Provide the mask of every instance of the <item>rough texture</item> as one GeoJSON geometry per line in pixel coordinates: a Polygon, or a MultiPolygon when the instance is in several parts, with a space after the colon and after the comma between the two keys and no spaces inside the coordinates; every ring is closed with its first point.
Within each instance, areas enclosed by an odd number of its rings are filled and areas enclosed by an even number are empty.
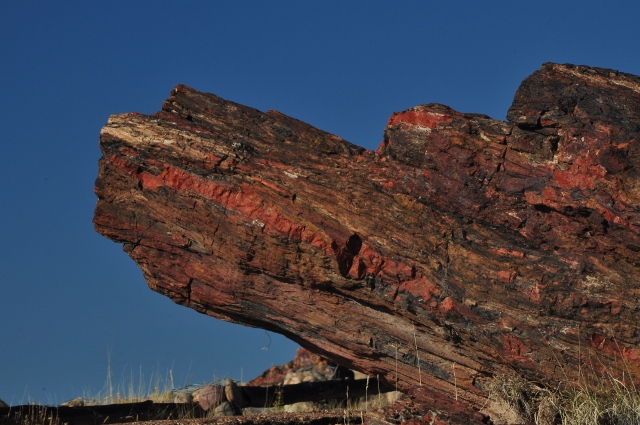
{"type": "MultiPolygon", "coordinates": [[[[323,411],[299,413],[266,413],[242,416],[222,417],[203,419],[187,419],[144,422],[127,422],[126,425],[334,425],[339,424],[354,425],[362,423],[360,416],[345,416],[344,410],[334,410],[330,411],[323,411]]],[[[123,423],[113,425],[125,425],[123,423]]]]}
{"type": "Polygon", "coordinates": [[[337,366],[304,348],[299,348],[293,360],[283,365],[273,366],[265,371],[259,376],[246,383],[246,385],[253,386],[273,386],[291,384],[302,382],[315,381],[320,381],[343,378],[340,374],[337,366]]]}
{"type": "Polygon", "coordinates": [[[477,114],[463,114],[438,104],[423,105],[391,115],[378,151],[369,151],[275,111],[262,112],[178,85],[156,115],[127,114],[112,116],[101,132],[102,157],[96,186],[97,204],[94,221],[98,232],[120,243],[141,268],[150,287],[180,304],[218,318],[280,332],[310,350],[340,364],[370,374],[406,392],[422,384],[432,394],[433,408],[472,412],[487,405],[487,383],[494,374],[511,371],[550,383],[576,379],[581,364],[639,375],[640,217],[640,77],[608,70],[547,63],[523,82],[508,113],[508,123],[477,114]]]}
{"type": "MultiPolygon", "coordinates": [[[[295,357],[289,362],[279,366],[272,366],[256,377],[247,383],[247,385],[270,386],[284,384],[289,384],[292,382],[286,382],[289,377],[294,376],[307,371],[313,372],[324,377],[322,380],[332,379],[336,371],[336,366],[319,356],[304,348],[298,348],[295,357]]],[[[299,382],[303,382],[302,378],[299,382]]]]}

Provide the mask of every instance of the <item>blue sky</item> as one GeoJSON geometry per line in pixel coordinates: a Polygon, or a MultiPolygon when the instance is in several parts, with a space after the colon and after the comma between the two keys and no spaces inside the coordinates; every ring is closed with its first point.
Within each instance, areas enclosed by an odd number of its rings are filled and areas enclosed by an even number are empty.
{"type": "Polygon", "coordinates": [[[99,156],[98,137],[110,114],[130,112],[154,113],[175,84],[182,83],[261,110],[276,109],[372,150],[378,145],[390,114],[422,103],[439,102],[464,112],[479,112],[503,120],[519,82],[546,61],[600,66],[640,75],[640,3],[633,1],[447,1],[395,2],[373,1],[139,1],[0,1],[0,290],[0,398],[13,405],[27,402],[58,403],[85,394],[96,394],[105,384],[109,360],[116,384],[143,375],[146,385],[154,377],[164,377],[172,369],[176,384],[209,382],[216,377],[250,380],[269,366],[291,360],[298,346],[282,337],[271,333],[271,346],[264,331],[227,324],[177,305],[148,289],[139,269],[118,245],[96,234],[91,221],[96,200],[93,190],[99,156]]]}

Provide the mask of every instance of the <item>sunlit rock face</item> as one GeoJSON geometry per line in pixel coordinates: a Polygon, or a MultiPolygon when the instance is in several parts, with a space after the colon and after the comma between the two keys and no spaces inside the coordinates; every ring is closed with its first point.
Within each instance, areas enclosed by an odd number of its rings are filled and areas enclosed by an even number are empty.
{"type": "Polygon", "coordinates": [[[513,371],[549,383],[575,378],[585,359],[599,359],[592,367],[617,371],[628,368],[634,377],[640,376],[638,316],[640,289],[640,78],[615,71],[571,65],[545,64],[522,82],[504,122],[479,114],[460,113],[440,104],[422,105],[391,115],[378,150],[369,151],[274,110],[265,113],[180,85],[175,87],[159,113],[113,115],[100,134],[102,154],[96,188],[98,199],[94,220],[97,232],[121,244],[142,269],[150,287],[180,304],[217,318],[279,332],[327,359],[378,378],[407,392],[421,385],[434,409],[447,409],[470,415],[486,404],[487,384],[497,372],[513,371]]]}

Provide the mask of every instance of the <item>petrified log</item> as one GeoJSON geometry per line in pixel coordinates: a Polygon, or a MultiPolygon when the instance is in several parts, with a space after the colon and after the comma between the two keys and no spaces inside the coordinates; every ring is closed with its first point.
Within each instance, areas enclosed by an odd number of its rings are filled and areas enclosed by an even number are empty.
{"type": "Polygon", "coordinates": [[[285,405],[302,402],[316,402],[326,400],[336,400],[340,402],[351,401],[360,397],[368,397],[370,402],[376,399],[379,393],[393,391],[392,387],[387,384],[380,383],[373,377],[372,379],[357,379],[309,382],[304,382],[297,384],[285,385],[268,387],[246,386],[241,387],[241,391],[245,394],[248,406],[255,407],[270,407],[278,404],[285,405]]]}
{"type": "Polygon", "coordinates": [[[8,407],[0,407],[0,425],[43,424],[94,425],[113,424],[140,421],[149,421],[175,419],[179,419],[183,417],[202,418],[206,417],[206,413],[198,405],[187,403],[183,404],[169,403],[156,403],[149,400],[143,402],[115,404],[107,405],[79,406],[74,407],[68,406],[57,406],[23,405],[8,407]]]}
{"type": "Polygon", "coordinates": [[[375,379],[357,379],[304,382],[296,384],[267,386],[235,386],[235,394],[231,399],[227,393],[231,384],[227,381],[224,386],[216,384],[211,384],[205,388],[207,392],[205,399],[198,402],[205,412],[219,404],[228,401],[241,408],[250,407],[261,408],[287,405],[302,402],[316,402],[326,400],[337,400],[341,402],[367,396],[372,401],[382,393],[392,391],[392,387],[375,379]]]}
{"type": "MultiPolygon", "coordinates": [[[[198,404],[188,403],[155,403],[149,400],[141,402],[104,405],[73,405],[50,406],[38,405],[0,406],[0,424],[15,425],[29,423],[65,423],[69,425],[88,425],[111,424],[139,421],[152,421],[187,418],[205,418],[209,409],[225,401],[232,401],[224,395],[226,386],[212,385],[213,389],[218,389],[219,400],[207,400],[198,404]]],[[[235,386],[236,401],[242,400],[240,407],[250,407],[263,408],[309,401],[336,400],[341,401],[368,396],[372,402],[378,395],[378,391],[392,391],[384,383],[380,383],[375,379],[361,379],[357,380],[348,380],[313,382],[306,382],[298,384],[265,387],[257,386],[235,386]]],[[[236,413],[242,414],[239,408],[236,413]]],[[[328,418],[333,413],[327,413],[328,418]]]]}
{"type": "Polygon", "coordinates": [[[575,379],[589,358],[596,369],[640,375],[640,357],[638,321],[640,286],[640,77],[609,70],[547,63],[522,83],[504,122],[477,114],[463,114],[439,104],[422,105],[391,116],[378,151],[369,151],[273,110],[265,113],[178,84],[156,115],[127,114],[111,116],[101,133],[102,156],[96,187],[98,200],[94,221],[98,232],[120,243],[142,269],[150,287],[180,304],[217,318],[276,331],[339,364],[362,371],[404,391],[421,384],[431,395],[435,407],[466,406],[469,412],[486,405],[487,383],[494,374],[511,371],[550,383],[575,379]]]}

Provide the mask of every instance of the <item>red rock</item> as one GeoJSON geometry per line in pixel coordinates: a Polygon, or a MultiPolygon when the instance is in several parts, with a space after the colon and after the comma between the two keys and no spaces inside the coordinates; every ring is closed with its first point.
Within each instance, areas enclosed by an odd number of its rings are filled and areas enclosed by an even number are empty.
{"type": "Polygon", "coordinates": [[[568,65],[546,64],[521,83],[505,123],[480,114],[463,114],[438,104],[422,105],[391,116],[379,149],[371,152],[273,110],[265,113],[178,85],[156,115],[127,114],[112,116],[101,132],[102,157],[96,187],[98,200],[94,220],[98,232],[124,245],[125,251],[140,265],[150,287],[177,302],[211,316],[282,333],[313,352],[345,366],[362,371],[410,393],[421,381],[425,391],[438,393],[429,402],[435,412],[447,412],[455,423],[464,423],[486,405],[487,383],[494,374],[512,371],[553,385],[561,380],[577,380],[584,359],[592,358],[609,371],[640,376],[638,316],[640,288],[640,77],[609,70],[568,65]]]}
{"type": "Polygon", "coordinates": [[[336,367],[331,365],[327,360],[315,354],[304,348],[299,348],[293,360],[283,365],[277,366],[273,366],[265,371],[261,375],[246,383],[249,386],[272,386],[282,384],[285,378],[288,373],[297,371],[303,368],[311,367],[325,373],[330,369],[333,371],[336,367]]]}

